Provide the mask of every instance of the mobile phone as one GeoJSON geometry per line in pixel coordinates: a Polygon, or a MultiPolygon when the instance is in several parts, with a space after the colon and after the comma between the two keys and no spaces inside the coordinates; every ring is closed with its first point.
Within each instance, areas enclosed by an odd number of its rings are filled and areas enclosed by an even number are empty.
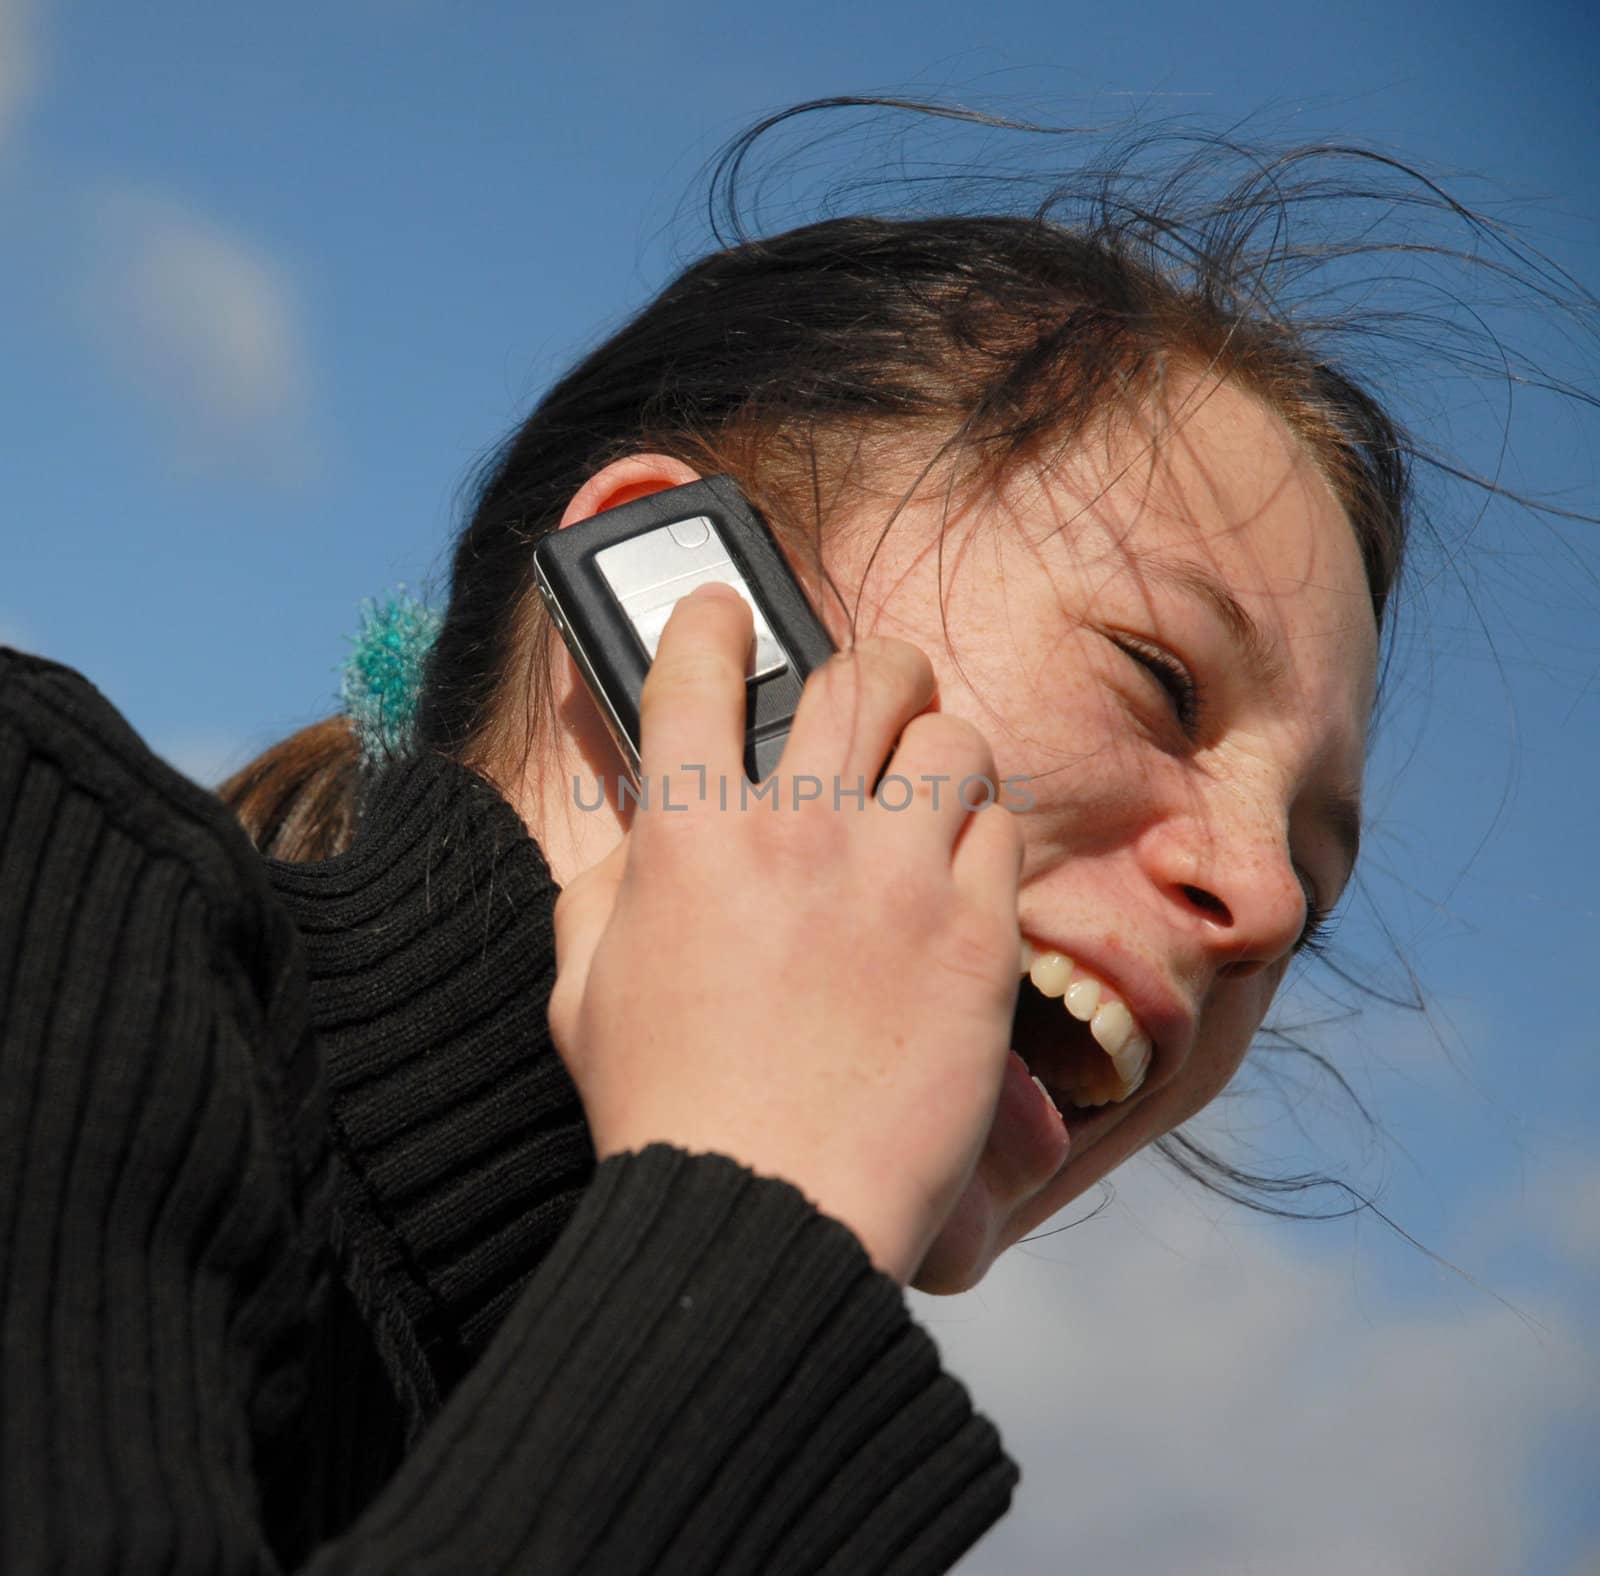
{"type": "Polygon", "coordinates": [[[778,762],[807,677],[836,650],[762,517],[730,477],[716,476],[640,498],[548,535],[534,547],[534,570],[539,592],[613,736],[636,786],[640,779],[640,692],[669,614],[679,600],[700,584],[717,579],[736,590],[753,610],[755,631],[747,666],[745,774],[753,783],[766,779],[778,762]]]}

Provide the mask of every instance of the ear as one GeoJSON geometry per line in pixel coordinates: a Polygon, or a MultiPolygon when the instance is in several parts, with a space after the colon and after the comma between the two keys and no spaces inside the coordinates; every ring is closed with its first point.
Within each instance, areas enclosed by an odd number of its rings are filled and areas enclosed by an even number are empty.
{"type": "Polygon", "coordinates": [[[669,488],[693,483],[703,478],[683,461],[662,454],[641,454],[617,460],[595,473],[571,499],[559,523],[560,529],[624,504],[669,488]]]}

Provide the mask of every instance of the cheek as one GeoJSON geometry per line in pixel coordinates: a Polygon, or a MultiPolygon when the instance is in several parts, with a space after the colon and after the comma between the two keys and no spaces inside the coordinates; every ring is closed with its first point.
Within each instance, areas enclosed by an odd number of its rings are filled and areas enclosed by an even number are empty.
{"type": "Polygon", "coordinates": [[[1195,1048],[1181,1075],[1181,1122],[1198,1113],[1228,1086],[1244,1061],[1286,970],[1284,963],[1260,975],[1222,988],[1206,1010],[1195,1048]]]}
{"type": "Polygon", "coordinates": [[[1142,746],[1104,694],[1095,694],[1074,709],[1060,705],[1009,714],[1002,728],[992,716],[972,715],[970,719],[992,744],[998,778],[1007,784],[1006,803],[1020,811],[1026,851],[1023,880],[1029,883],[1059,868],[1064,862],[1132,846],[1151,822],[1162,800],[1174,798],[1170,760],[1142,746]]]}
{"type": "Polygon", "coordinates": [[[1219,1035],[1214,1042],[1209,1036],[1199,1043],[1184,1072],[1173,1127],[1195,1116],[1219,1096],[1231,1081],[1244,1061],[1249,1045],[1248,1037],[1231,1035],[1225,1038],[1219,1035]]]}
{"type": "Polygon", "coordinates": [[[1022,757],[1037,765],[1065,765],[1101,750],[1126,722],[1110,680],[1116,673],[1105,641],[1078,626],[1065,624],[1062,615],[1052,608],[1049,628],[1020,609],[1016,622],[997,626],[985,637],[975,638],[969,625],[952,631],[953,651],[939,626],[909,635],[929,653],[939,680],[941,709],[967,717],[990,741],[997,755],[1022,757]]]}

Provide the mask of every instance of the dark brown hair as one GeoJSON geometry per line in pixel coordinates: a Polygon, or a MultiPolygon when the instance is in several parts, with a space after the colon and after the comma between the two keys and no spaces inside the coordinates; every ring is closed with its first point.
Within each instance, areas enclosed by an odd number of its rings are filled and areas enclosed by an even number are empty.
{"type": "MultiPolygon", "coordinates": [[[[969,486],[997,485],[1015,466],[1060,450],[1108,412],[1135,410],[1180,364],[1232,379],[1262,399],[1299,435],[1342,503],[1363,553],[1374,612],[1382,629],[1413,528],[1412,465],[1419,460],[1499,494],[1506,490],[1418,447],[1338,352],[1363,336],[1381,351],[1439,345],[1456,330],[1432,318],[1338,304],[1341,279],[1366,303],[1374,256],[1401,263],[1418,252],[1519,287],[1531,302],[1590,315],[1591,299],[1419,173],[1381,154],[1335,146],[1268,153],[1201,136],[1154,170],[1144,160],[1171,138],[1146,137],[1114,150],[1106,163],[1021,202],[1031,183],[996,177],[1011,211],[996,211],[994,183],[963,181],[959,192],[983,196],[978,211],[855,214],[754,235],[741,202],[746,164],[758,142],[784,124],[825,111],[879,110],[1030,133],[1041,129],[937,106],[835,99],[792,109],[752,127],[720,157],[710,182],[715,247],[555,383],[475,477],[472,514],[454,549],[447,605],[419,701],[416,744],[497,776],[551,719],[550,626],[531,582],[531,550],[594,471],[631,452],[659,452],[739,480],[796,560],[815,559],[827,518],[878,445],[904,455],[915,441],[969,486]],[[1465,227],[1464,245],[1420,247],[1412,221],[1422,211],[1465,227]],[[1352,234],[1346,240],[1306,216],[1343,212],[1352,234]],[[1399,233],[1374,234],[1375,213],[1399,233]]],[[[350,729],[332,720],[293,736],[231,778],[220,791],[265,853],[290,860],[324,859],[352,837],[361,774],[350,729]]],[[[1212,1189],[1273,1214],[1299,1214],[1276,1199],[1329,1181],[1325,1177],[1269,1178],[1238,1170],[1176,1133],[1159,1145],[1168,1160],[1212,1189]]],[[[1491,337],[1499,375],[1587,397],[1515,364],[1491,337]]],[[[1482,369],[1483,345],[1466,345],[1451,364],[1482,369]]]]}
{"type": "Polygon", "coordinates": [[[317,721],[274,746],[227,778],[216,792],[234,811],[258,847],[269,856],[297,861],[321,861],[346,849],[354,836],[361,772],[359,743],[347,718],[341,715],[317,721]]]}
{"type": "MultiPolygon", "coordinates": [[[[1070,442],[1112,404],[1136,405],[1177,359],[1235,379],[1267,401],[1302,438],[1333,484],[1361,544],[1380,622],[1401,563],[1406,535],[1406,445],[1378,401],[1331,363],[1272,304],[1242,217],[1266,207],[1259,189],[1238,193],[1187,243],[1182,267],[1170,254],[1172,239],[1193,221],[1129,204],[1107,178],[1094,204],[1072,224],[1058,215],[1066,196],[1031,214],[837,218],[723,246],[686,269],[652,303],[564,375],[481,470],[470,520],[454,551],[449,597],[419,704],[416,743],[491,772],[550,711],[549,625],[530,581],[531,549],[593,472],[628,452],[657,451],[738,479],[797,558],[821,537],[825,500],[837,500],[863,444],[921,439],[974,485],[994,485],[1027,456],[1070,442]]],[[[345,847],[354,828],[355,740],[328,721],[286,740],[228,780],[219,791],[266,854],[291,860],[320,859],[345,847]]],[[[750,130],[724,154],[711,188],[727,196],[722,231],[739,233],[736,182],[751,147],[778,123],[840,102],[792,110],[750,130]]]]}

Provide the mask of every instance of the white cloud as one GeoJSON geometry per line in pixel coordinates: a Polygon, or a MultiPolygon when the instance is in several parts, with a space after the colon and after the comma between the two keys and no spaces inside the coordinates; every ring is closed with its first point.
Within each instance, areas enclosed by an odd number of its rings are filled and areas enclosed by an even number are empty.
{"type": "Polygon", "coordinates": [[[1475,1217],[1480,1235],[1492,1236],[1503,1245],[1534,1244],[1581,1273],[1600,1277],[1600,1159],[1554,1149],[1531,1158],[1520,1181],[1512,1185],[1502,1184],[1480,1199],[1475,1217]]]}
{"type": "Polygon", "coordinates": [[[39,68],[34,0],[0,0],[0,148],[4,147],[9,135],[20,120],[37,86],[39,68]]]}
{"type": "Polygon", "coordinates": [[[109,364],[167,429],[176,461],[185,470],[239,470],[285,482],[302,479],[313,460],[307,415],[311,380],[296,295],[282,266],[208,218],[161,194],[117,190],[92,202],[89,229],[91,249],[81,294],[84,327],[109,364]]]}
{"type": "Polygon", "coordinates": [[[1116,1203],[1097,1220],[1005,1258],[979,1290],[957,1300],[916,1299],[916,1309],[1025,1472],[1012,1513],[960,1567],[965,1576],[1031,1576],[1070,1570],[1138,1571],[1143,1576],[1349,1576],[1408,1576],[1435,1571],[1488,1576],[1525,1568],[1540,1531],[1529,1508],[1536,1457],[1578,1413],[1593,1421],[1600,1394],[1596,1365],[1555,1310],[1514,1297],[1546,1327],[1535,1331],[1485,1296],[1454,1290],[1436,1306],[1383,1310],[1347,1248],[1320,1257],[1232,1211],[1221,1229],[1147,1165],[1119,1172],[1116,1203]]]}

